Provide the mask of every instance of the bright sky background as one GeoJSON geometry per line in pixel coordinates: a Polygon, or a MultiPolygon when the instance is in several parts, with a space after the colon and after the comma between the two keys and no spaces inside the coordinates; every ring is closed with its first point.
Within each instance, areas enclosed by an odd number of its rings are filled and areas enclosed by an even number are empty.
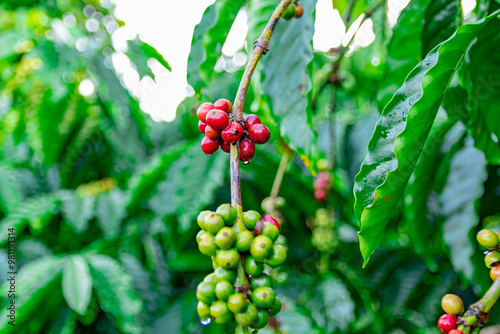
{"type": "MultiPolygon", "coordinates": [[[[140,101],[142,109],[156,120],[172,121],[175,117],[175,111],[178,105],[189,93],[190,89],[186,80],[187,61],[194,27],[199,22],[206,7],[213,3],[213,0],[141,0],[114,0],[117,6],[116,11],[117,17],[125,22],[125,26],[117,30],[113,35],[113,41],[117,50],[126,51],[126,40],[135,38],[138,33],[142,40],[152,45],[162,54],[172,67],[172,72],[168,71],[155,61],[147,63],[152,67],[156,82],[149,78],[140,80],[138,74],[131,66],[127,57],[119,53],[112,56],[113,63],[118,73],[123,74],[123,82],[140,101]]],[[[325,51],[349,40],[359,25],[359,19],[346,33],[346,28],[337,10],[332,9],[332,0],[318,0],[316,11],[315,32],[313,43],[315,49],[325,51]]],[[[239,13],[223,48],[223,53],[228,56],[232,56],[243,47],[248,27],[246,11],[239,13]]],[[[361,28],[352,45],[355,48],[369,45],[374,39],[371,20],[367,19],[361,28]]],[[[388,19],[391,26],[396,24],[398,16],[410,0],[388,0],[388,19]]],[[[462,0],[465,16],[475,8],[476,0],[462,0]]]]}

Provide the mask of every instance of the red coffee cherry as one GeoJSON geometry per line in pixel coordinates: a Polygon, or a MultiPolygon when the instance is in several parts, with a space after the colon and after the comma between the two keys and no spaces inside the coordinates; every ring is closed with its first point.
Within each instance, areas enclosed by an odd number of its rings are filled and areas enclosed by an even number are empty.
{"type": "Polygon", "coordinates": [[[202,103],[197,110],[197,116],[199,120],[205,123],[206,123],[206,116],[209,111],[213,109],[214,105],[213,104],[209,102],[204,102],[206,103],[202,103]]]}
{"type": "Polygon", "coordinates": [[[215,129],[219,130],[223,130],[227,127],[229,123],[229,119],[228,115],[224,111],[217,109],[212,109],[207,113],[206,118],[206,123],[215,129]]]}
{"type": "Polygon", "coordinates": [[[242,127],[239,123],[235,122],[231,122],[226,129],[222,131],[222,137],[224,141],[229,143],[233,143],[237,141],[241,138],[243,134],[243,129],[242,127]]]}
{"type": "Polygon", "coordinates": [[[247,162],[251,161],[255,153],[255,146],[253,142],[248,139],[244,139],[244,140],[240,142],[239,155],[239,157],[240,161],[247,162]]]}
{"type": "Polygon", "coordinates": [[[251,128],[254,124],[260,124],[261,122],[259,117],[254,114],[249,114],[244,117],[245,121],[245,126],[247,129],[247,130],[251,128]]]}
{"type": "Polygon", "coordinates": [[[226,113],[230,113],[232,110],[232,104],[229,100],[225,99],[218,99],[214,104],[214,108],[222,110],[226,112],[226,113]]]}
{"type": "Polygon", "coordinates": [[[224,141],[223,141],[220,146],[222,151],[227,152],[225,153],[230,153],[230,146],[232,146],[228,143],[224,141]]]}
{"type": "Polygon", "coordinates": [[[447,334],[465,334],[460,330],[456,329],[454,329],[452,330],[447,334]]]}
{"type": "Polygon", "coordinates": [[[314,193],[315,199],[320,202],[322,202],[326,200],[328,192],[324,189],[320,188],[321,189],[316,189],[314,193]]]}
{"type": "Polygon", "coordinates": [[[314,188],[317,189],[327,189],[331,188],[331,177],[329,173],[327,172],[321,172],[315,180],[313,184],[314,188]]]}
{"type": "Polygon", "coordinates": [[[213,140],[216,140],[220,138],[221,136],[221,131],[216,129],[215,129],[209,125],[207,125],[205,129],[205,135],[209,138],[213,140]]]}
{"type": "Polygon", "coordinates": [[[295,18],[300,18],[303,14],[303,8],[301,4],[299,3],[297,3],[295,9],[294,19],[295,18]]]}
{"type": "Polygon", "coordinates": [[[254,124],[249,128],[248,133],[250,140],[257,144],[264,144],[268,142],[270,138],[270,131],[265,125],[259,124],[254,124]]]}
{"type": "Polygon", "coordinates": [[[202,141],[201,144],[202,149],[206,155],[211,155],[215,152],[216,152],[219,147],[219,141],[217,140],[213,140],[205,136],[202,141]]]}
{"type": "Polygon", "coordinates": [[[264,216],[264,221],[267,222],[274,224],[278,229],[280,231],[281,231],[281,227],[278,221],[278,220],[271,216],[267,215],[264,216]]]}
{"type": "Polygon", "coordinates": [[[457,319],[455,315],[449,314],[444,314],[439,318],[438,323],[438,327],[446,334],[447,334],[452,330],[457,328],[457,319]]]}
{"type": "Polygon", "coordinates": [[[200,120],[198,124],[198,127],[201,133],[205,133],[205,129],[207,125],[207,124],[203,122],[200,120]]]}

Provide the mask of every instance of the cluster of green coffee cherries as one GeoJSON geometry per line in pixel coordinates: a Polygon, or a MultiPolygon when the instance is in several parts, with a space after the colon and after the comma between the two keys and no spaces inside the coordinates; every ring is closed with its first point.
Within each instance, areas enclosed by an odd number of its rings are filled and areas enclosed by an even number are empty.
{"type": "Polygon", "coordinates": [[[205,255],[212,257],[214,272],[208,275],[197,287],[197,297],[199,301],[197,308],[202,324],[206,325],[213,321],[220,324],[227,324],[235,320],[240,326],[260,329],[266,326],[270,317],[275,316],[281,309],[281,303],[273,290],[274,280],[269,274],[270,270],[283,264],[286,258],[286,250],[283,245],[284,237],[280,235],[280,224],[274,217],[266,215],[262,216],[255,211],[248,211],[243,214],[243,223],[246,229],[237,224],[237,210],[228,204],[223,204],[217,208],[216,212],[204,211],[200,213],[197,220],[201,230],[196,237],[200,252],[205,255]],[[244,274],[241,270],[237,275],[238,266],[244,269],[244,274]]]}
{"type": "Polygon", "coordinates": [[[485,264],[490,270],[490,277],[494,282],[500,275],[500,233],[498,233],[488,229],[482,229],[477,235],[477,239],[480,245],[486,248],[485,255],[485,264]]]}

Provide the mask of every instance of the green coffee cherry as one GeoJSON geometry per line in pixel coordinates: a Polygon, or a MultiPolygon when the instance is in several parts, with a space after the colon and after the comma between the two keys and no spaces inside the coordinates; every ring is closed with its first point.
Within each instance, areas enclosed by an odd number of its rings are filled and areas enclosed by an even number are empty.
{"type": "Polygon", "coordinates": [[[272,288],[268,287],[260,287],[252,291],[253,292],[251,298],[253,303],[259,308],[262,309],[269,309],[273,307],[275,302],[276,295],[272,288]]]}
{"type": "Polygon", "coordinates": [[[201,212],[200,212],[197,218],[197,222],[199,226],[202,230],[205,230],[205,217],[212,211],[203,211],[201,212]]]}
{"type": "Polygon", "coordinates": [[[236,242],[235,247],[238,251],[242,252],[249,251],[254,238],[253,233],[249,231],[241,231],[241,232],[237,234],[236,242]]]}
{"type": "Polygon", "coordinates": [[[271,197],[266,197],[261,203],[261,207],[264,212],[270,214],[272,214],[273,209],[279,209],[280,208],[284,207],[286,203],[283,197],[276,197],[274,203],[274,208],[272,207],[273,202],[272,204],[273,198],[271,197]]]}
{"type": "Polygon", "coordinates": [[[244,327],[247,327],[252,325],[257,321],[258,317],[258,310],[255,305],[254,306],[251,302],[247,301],[247,306],[245,311],[244,312],[235,314],[235,318],[240,325],[244,327]]]}
{"type": "Polygon", "coordinates": [[[215,269],[214,273],[215,281],[218,282],[223,281],[227,281],[234,284],[236,281],[236,273],[231,269],[226,269],[222,267],[219,267],[215,269]]]}
{"type": "Polygon", "coordinates": [[[224,227],[224,222],[221,216],[215,213],[211,212],[205,216],[205,221],[204,225],[207,232],[213,235],[216,235],[218,231],[224,227]]]}
{"type": "Polygon", "coordinates": [[[264,222],[262,231],[261,235],[263,235],[269,237],[273,242],[276,241],[279,236],[280,233],[278,228],[273,224],[269,222],[264,222]]]}
{"type": "Polygon", "coordinates": [[[244,311],[247,305],[247,302],[243,294],[239,293],[235,293],[228,298],[227,303],[229,310],[235,314],[240,313],[244,311]]]}
{"type": "Polygon", "coordinates": [[[259,262],[263,262],[271,255],[273,248],[272,250],[273,243],[269,237],[262,235],[260,235],[256,237],[255,238],[250,249],[250,252],[254,259],[259,262]]]}
{"type": "Polygon", "coordinates": [[[197,288],[196,295],[199,301],[200,301],[206,304],[211,304],[215,299],[215,290],[216,284],[213,282],[201,282],[198,286],[197,288]]]}
{"type": "Polygon", "coordinates": [[[485,263],[488,268],[490,268],[496,266],[500,260],[500,252],[496,251],[492,251],[485,256],[485,263]]]}
{"type": "Polygon", "coordinates": [[[217,283],[217,281],[216,281],[214,273],[212,273],[208,275],[204,278],[204,280],[202,281],[207,282],[212,282],[217,283]]]}
{"type": "Polygon", "coordinates": [[[275,242],[275,243],[283,246],[287,244],[286,243],[287,241],[285,236],[281,234],[280,234],[276,241],[275,242]]]}
{"type": "Polygon", "coordinates": [[[226,281],[222,281],[218,282],[215,289],[216,298],[222,301],[227,301],[230,295],[231,296],[234,292],[234,288],[230,282],[226,281]]]}
{"type": "Polygon", "coordinates": [[[244,269],[247,274],[252,276],[256,276],[261,275],[264,269],[264,264],[260,262],[255,261],[254,257],[248,256],[245,258],[244,265],[244,269]]]}
{"type": "Polygon", "coordinates": [[[211,314],[210,313],[210,305],[208,305],[200,301],[199,300],[197,307],[198,314],[201,319],[206,319],[210,318],[211,314]]]}
{"type": "Polygon", "coordinates": [[[269,258],[266,259],[266,265],[267,263],[270,267],[275,268],[281,265],[285,262],[287,254],[285,249],[282,245],[274,244],[273,247],[272,252],[269,258]]]}
{"type": "Polygon", "coordinates": [[[458,315],[464,312],[464,305],[462,299],[456,295],[452,294],[447,294],[442,298],[441,303],[441,305],[445,313],[449,314],[458,315]]]}
{"type": "Polygon", "coordinates": [[[215,238],[215,243],[219,248],[224,250],[227,249],[231,248],[236,240],[236,233],[232,228],[228,227],[222,227],[224,228],[220,229],[215,238]]]}
{"type": "Polygon", "coordinates": [[[477,240],[479,244],[488,249],[493,250],[491,249],[496,249],[498,246],[499,241],[498,237],[496,233],[492,231],[487,229],[482,229],[477,235],[477,240]]]}
{"type": "Polygon", "coordinates": [[[295,14],[295,5],[294,3],[290,3],[285,10],[282,15],[282,18],[288,21],[289,20],[293,18],[295,14]]]}
{"type": "Polygon", "coordinates": [[[250,281],[251,286],[252,290],[255,290],[260,287],[270,287],[272,288],[274,283],[272,277],[268,274],[264,273],[261,275],[252,277],[250,281]]]}
{"type": "Polygon", "coordinates": [[[228,322],[232,319],[233,316],[231,312],[230,312],[226,303],[222,301],[216,301],[211,305],[210,309],[210,313],[214,321],[219,324],[224,324],[228,322]]]}
{"type": "Polygon", "coordinates": [[[248,211],[243,214],[243,221],[246,227],[250,229],[252,229],[254,228],[256,223],[261,217],[259,213],[255,211],[251,210],[248,211]]]}
{"type": "Polygon", "coordinates": [[[282,306],[281,302],[277,296],[274,303],[274,304],[272,308],[269,313],[269,316],[274,316],[278,314],[281,310],[282,306]]]}
{"type": "Polygon", "coordinates": [[[199,237],[198,247],[201,253],[208,256],[212,256],[216,254],[217,248],[215,244],[215,240],[214,236],[209,233],[206,233],[199,237]]]}
{"type": "Polygon", "coordinates": [[[234,223],[237,217],[237,212],[235,208],[234,208],[229,204],[222,204],[217,208],[216,213],[217,213],[221,216],[224,221],[226,226],[232,226],[234,223]]]}
{"type": "Polygon", "coordinates": [[[203,230],[201,230],[197,233],[196,238],[197,243],[199,243],[199,241],[202,235],[206,234],[207,232],[203,230]]]}
{"type": "Polygon", "coordinates": [[[235,268],[236,266],[239,262],[240,258],[239,254],[237,250],[233,248],[234,249],[224,250],[219,250],[216,255],[216,261],[221,267],[226,268],[235,268]]]}
{"type": "Polygon", "coordinates": [[[215,270],[221,266],[215,261],[212,261],[212,266],[214,270],[215,270]]]}
{"type": "Polygon", "coordinates": [[[268,324],[269,320],[269,315],[267,311],[263,310],[259,310],[257,319],[253,325],[251,327],[255,329],[261,329],[265,327],[268,324]]]}

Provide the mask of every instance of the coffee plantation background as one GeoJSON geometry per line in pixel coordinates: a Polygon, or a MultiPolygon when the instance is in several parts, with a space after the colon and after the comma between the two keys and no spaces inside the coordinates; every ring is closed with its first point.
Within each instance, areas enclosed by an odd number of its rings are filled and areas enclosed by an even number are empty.
{"type": "MultiPolygon", "coordinates": [[[[254,112],[272,129],[271,143],[260,147],[251,163],[241,167],[243,208],[261,211],[261,200],[268,197],[282,156],[292,150],[280,192],[286,203],[281,210],[284,220],[282,231],[288,242],[288,258],[275,277],[284,308],[277,318],[281,333],[440,333],[435,324],[441,313],[440,302],[444,293],[457,293],[467,305],[477,301],[492,283],[480,248],[475,239],[476,232],[485,227],[500,231],[500,168],[499,60],[500,20],[494,15],[478,26],[473,23],[499,10],[499,1],[478,0],[473,13],[464,19],[459,0],[411,0],[393,28],[388,24],[386,3],[367,0],[355,0],[350,17],[346,17],[352,3],[341,0],[332,1],[349,26],[364,13],[370,13],[376,40],[366,47],[315,52],[312,46],[316,0],[301,0],[305,10],[303,18],[278,23],[269,48],[258,67],[247,96],[245,112],[254,112]],[[424,58],[451,76],[449,82],[440,77],[431,77],[433,83],[446,85],[441,92],[421,81],[413,84],[423,90],[419,98],[436,104],[437,116],[428,123],[430,138],[418,144],[423,151],[414,168],[407,164],[411,177],[393,211],[376,217],[388,221],[385,231],[362,252],[365,257],[377,246],[365,268],[358,239],[360,202],[354,199],[355,177],[369,148],[372,153],[378,142],[370,137],[385,106],[403,84],[411,69],[418,79],[424,58]],[[313,183],[321,160],[330,162],[333,186],[325,203],[315,201],[313,183]],[[456,66],[435,47],[457,32],[447,43],[455,45],[471,38],[456,66]],[[482,29],[472,37],[466,34],[469,28],[468,24],[482,29]],[[336,63],[339,80],[328,80],[336,63]]],[[[187,74],[194,93],[179,105],[174,122],[154,122],[124,86],[110,59],[115,51],[110,35],[124,23],[114,18],[110,2],[61,0],[8,1],[0,3],[0,269],[1,333],[225,333],[222,325],[201,326],[196,311],[195,287],[212,268],[211,260],[199,253],[195,239],[198,227],[195,221],[199,211],[214,208],[230,199],[228,156],[220,151],[208,157],[202,153],[195,111],[200,103],[225,97],[233,101],[244,67],[234,66],[234,60],[220,51],[238,11],[247,10],[249,28],[244,51],[247,55],[278,2],[274,0],[218,1],[208,7],[194,31],[187,74]],[[7,228],[17,229],[16,327],[8,325],[7,228]],[[89,79],[96,91],[82,95],[81,83],[89,79]],[[72,13],[75,25],[65,25],[62,17],[72,13]],[[99,23],[89,27],[90,17],[99,23]]],[[[169,70],[168,54],[162,55],[138,38],[129,40],[126,54],[141,77],[154,76],[147,62],[151,58],[169,70]]],[[[490,325],[500,324],[500,309],[497,305],[490,316],[490,325]]],[[[385,136],[393,139],[395,126],[390,124],[385,136]]],[[[272,333],[270,326],[260,333],[272,333]]]]}

